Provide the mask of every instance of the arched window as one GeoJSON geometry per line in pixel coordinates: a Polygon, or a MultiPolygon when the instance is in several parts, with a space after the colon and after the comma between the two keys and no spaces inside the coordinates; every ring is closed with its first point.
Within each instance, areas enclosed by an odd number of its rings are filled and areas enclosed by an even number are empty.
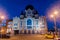
{"type": "Polygon", "coordinates": [[[32,20],[30,19],[27,20],[27,25],[32,25],[32,20]]]}
{"type": "Polygon", "coordinates": [[[30,29],[32,28],[32,21],[33,20],[29,19],[27,21],[27,28],[30,29]]]}

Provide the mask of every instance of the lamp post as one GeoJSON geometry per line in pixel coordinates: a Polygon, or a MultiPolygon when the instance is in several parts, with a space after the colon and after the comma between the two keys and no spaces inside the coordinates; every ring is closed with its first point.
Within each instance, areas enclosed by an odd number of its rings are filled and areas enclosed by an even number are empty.
{"type": "Polygon", "coordinates": [[[59,11],[53,11],[55,12],[51,15],[51,19],[52,17],[54,19],[54,23],[55,35],[57,35],[57,30],[56,23],[56,19],[58,12],[59,11]]]}

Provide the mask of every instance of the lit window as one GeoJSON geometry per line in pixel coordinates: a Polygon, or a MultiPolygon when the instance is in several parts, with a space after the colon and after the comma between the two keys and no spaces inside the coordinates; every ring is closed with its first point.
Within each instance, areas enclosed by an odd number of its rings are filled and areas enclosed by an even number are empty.
{"type": "Polygon", "coordinates": [[[3,22],[2,26],[6,26],[5,22],[4,24],[3,22]]]}

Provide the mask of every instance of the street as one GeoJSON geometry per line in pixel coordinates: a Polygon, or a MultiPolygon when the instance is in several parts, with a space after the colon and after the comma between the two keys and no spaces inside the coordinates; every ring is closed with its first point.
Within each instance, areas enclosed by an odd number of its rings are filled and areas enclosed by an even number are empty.
{"type": "Polygon", "coordinates": [[[46,38],[42,35],[38,34],[20,34],[22,35],[18,35],[12,36],[12,37],[8,39],[5,38],[1,39],[0,37],[0,40],[54,40],[52,39],[48,39],[46,38]]]}

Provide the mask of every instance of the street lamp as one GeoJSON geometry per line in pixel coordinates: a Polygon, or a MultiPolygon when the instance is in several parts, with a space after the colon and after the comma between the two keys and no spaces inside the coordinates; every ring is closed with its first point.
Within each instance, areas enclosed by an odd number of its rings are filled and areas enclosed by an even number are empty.
{"type": "Polygon", "coordinates": [[[54,19],[54,25],[55,33],[57,36],[57,31],[56,22],[56,18],[58,14],[58,11],[53,11],[55,12],[51,15],[49,16],[54,19]]]}

